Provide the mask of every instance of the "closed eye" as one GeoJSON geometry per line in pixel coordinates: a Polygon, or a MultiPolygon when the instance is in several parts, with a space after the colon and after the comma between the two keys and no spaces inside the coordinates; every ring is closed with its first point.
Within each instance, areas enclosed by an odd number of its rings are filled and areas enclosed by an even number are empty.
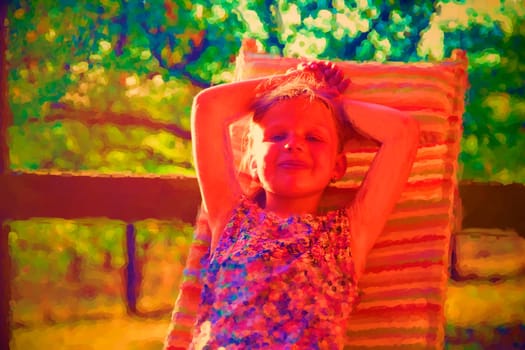
{"type": "Polygon", "coordinates": [[[307,141],[316,142],[322,142],[323,140],[320,136],[314,135],[307,135],[306,138],[307,141]]]}
{"type": "Polygon", "coordinates": [[[268,135],[265,139],[268,141],[270,141],[277,142],[282,141],[286,138],[286,134],[282,133],[278,133],[276,134],[272,134],[268,135]]]}

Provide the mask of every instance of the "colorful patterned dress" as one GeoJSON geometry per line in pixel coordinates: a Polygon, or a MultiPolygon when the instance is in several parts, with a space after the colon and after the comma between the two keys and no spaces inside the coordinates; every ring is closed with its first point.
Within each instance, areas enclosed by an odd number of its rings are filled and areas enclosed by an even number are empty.
{"type": "Polygon", "coordinates": [[[259,349],[263,348],[280,349],[337,349],[341,347],[346,322],[356,300],[357,292],[353,262],[350,251],[348,218],[344,210],[331,211],[324,216],[304,215],[292,216],[285,219],[263,209],[249,199],[243,198],[233,215],[218,243],[216,250],[203,266],[207,266],[203,278],[204,283],[199,312],[190,349],[259,349]]]}

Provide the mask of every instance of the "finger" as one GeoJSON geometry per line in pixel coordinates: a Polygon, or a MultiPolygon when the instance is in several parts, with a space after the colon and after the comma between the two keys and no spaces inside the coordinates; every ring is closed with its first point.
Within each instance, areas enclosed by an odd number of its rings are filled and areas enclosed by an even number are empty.
{"type": "Polygon", "coordinates": [[[332,72],[337,69],[336,68],[334,64],[334,63],[327,61],[326,63],[325,61],[325,66],[328,71],[332,72]]]}
{"type": "Polygon", "coordinates": [[[334,77],[336,76],[337,72],[338,71],[332,70],[334,69],[328,67],[324,72],[324,74],[328,83],[332,82],[334,77]]]}
{"type": "Polygon", "coordinates": [[[310,68],[314,70],[317,70],[321,69],[322,65],[322,63],[321,61],[313,60],[314,61],[310,61],[309,64],[310,68]]]}
{"type": "Polygon", "coordinates": [[[338,70],[335,70],[331,72],[332,74],[329,79],[328,82],[333,85],[338,85],[341,81],[343,77],[342,72],[338,70]]]}
{"type": "Polygon", "coordinates": [[[338,89],[340,93],[342,93],[347,89],[350,84],[350,79],[345,79],[338,85],[338,89]]]}
{"type": "Polygon", "coordinates": [[[333,63],[329,61],[323,61],[324,66],[328,69],[332,70],[333,68],[333,63]]]}

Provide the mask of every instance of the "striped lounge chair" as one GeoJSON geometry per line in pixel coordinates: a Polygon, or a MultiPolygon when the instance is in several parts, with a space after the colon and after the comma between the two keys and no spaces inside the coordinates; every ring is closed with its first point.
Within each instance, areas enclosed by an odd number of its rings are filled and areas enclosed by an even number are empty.
{"type": "MultiPolygon", "coordinates": [[[[361,299],[348,325],[345,349],[431,349],[444,348],[444,303],[448,276],[450,237],[454,228],[457,198],[457,160],[462,129],[462,116],[464,109],[464,97],[467,86],[467,61],[463,51],[454,51],[451,58],[438,63],[370,63],[340,62],[340,65],[355,87],[349,94],[352,98],[364,101],[377,102],[406,111],[420,122],[422,133],[416,159],[407,184],[379,239],[370,253],[366,270],[360,282],[361,299]]],[[[200,259],[209,252],[210,235],[205,213],[201,211],[198,216],[192,245],[177,300],[173,312],[165,349],[185,349],[190,341],[201,290],[200,271],[200,259]]],[[[378,147],[372,140],[359,140],[346,144],[348,167],[345,177],[327,189],[322,205],[327,209],[341,204],[341,200],[354,193],[361,181],[378,147]]],[[[286,71],[298,63],[297,59],[272,56],[257,51],[254,41],[246,39],[237,58],[235,78],[239,80],[286,71]]],[[[245,121],[240,121],[231,129],[236,161],[240,160],[240,147],[245,121]]],[[[251,186],[249,177],[241,171],[239,180],[247,189],[251,186]]]]}

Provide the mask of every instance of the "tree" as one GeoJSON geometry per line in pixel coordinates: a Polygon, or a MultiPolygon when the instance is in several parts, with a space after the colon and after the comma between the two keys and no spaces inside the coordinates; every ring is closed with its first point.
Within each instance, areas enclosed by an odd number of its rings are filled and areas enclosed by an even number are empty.
{"type": "Polygon", "coordinates": [[[523,11],[515,10],[511,2],[504,2],[495,14],[478,16],[472,1],[393,1],[303,0],[296,2],[277,0],[238,1],[184,0],[74,2],[63,0],[58,4],[47,0],[33,2],[19,0],[11,3],[8,16],[11,30],[9,47],[10,97],[14,120],[10,135],[12,166],[16,168],[121,171],[188,174],[192,172],[188,129],[191,100],[195,93],[204,87],[231,79],[234,60],[244,36],[255,38],[260,46],[270,53],[326,59],[419,61],[436,59],[458,47],[468,50],[470,59],[471,89],[465,120],[465,135],[461,160],[464,164],[464,177],[478,180],[525,181],[521,159],[504,164],[498,154],[517,154],[523,145],[521,87],[523,72],[516,68],[522,57],[519,49],[524,35],[518,24],[523,22],[523,11]],[[456,6],[470,16],[461,26],[457,20],[439,19],[446,6],[456,6]],[[504,121],[498,111],[502,103],[511,106],[504,121]],[[52,147],[45,153],[39,145],[52,142],[52,147]],[[430,34],[439,33],[437,42],[430,34]],[[154,127],[163,130],[156,136],[154,127]],[[497,56],[500,63],[490,61],[497,56]]]}
{"type": "Polygon", "coordinates": [[[525,62],[525,53],[522,48],[525,44],[525,12],[517,6],[515,2],[502,2],[502,6],[491,16],[487,13],[482,13],[472,8],[467,11],[468,26],[463,24],[446,22],[442,24],[445,31],[444,39],[447,53],[454,47],[461,47],[469,53],[469,73],[470,89],[468,93],[466,111],[464,118],[464,134],[460,159],[464,168],[463,178],[489,180],[505,183],[514,182],[525,183],[525,161],[522,154],[525,149],[525,88],[523,84],[525,73],[521,62],[525,62]]]}

